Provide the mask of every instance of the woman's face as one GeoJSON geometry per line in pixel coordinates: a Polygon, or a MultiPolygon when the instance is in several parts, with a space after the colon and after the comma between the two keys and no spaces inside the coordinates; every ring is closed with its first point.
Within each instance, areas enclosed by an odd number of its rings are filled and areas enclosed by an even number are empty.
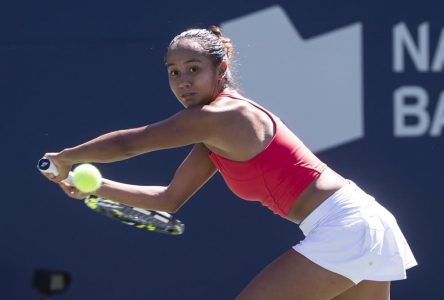
{"type": "Polygon", "coordinates": [[[166,62],[169,79],[169,84],[172,91],[181,104],[186,108],[195,106],[208,104],[213,101],[222,88],[221,77],[223,65],[215,66],[212,60],[202,52],[202,47],[196,42],[189,39],[183,39],[171,47],[167,53],[166,62]]]}

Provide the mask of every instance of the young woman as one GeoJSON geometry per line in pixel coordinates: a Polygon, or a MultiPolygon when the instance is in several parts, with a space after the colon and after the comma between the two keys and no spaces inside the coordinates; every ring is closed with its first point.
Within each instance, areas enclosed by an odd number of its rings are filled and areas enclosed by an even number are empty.
{"type": "Polygon", "coordinates": [[[229,63],[233,52],[230,40],[224,37],[216,26],[209,29],[191,29],[175,37],[169,45],[166,59],[170,88],[185,109],[163,121],[138,128],[110,132],[80,145],[55,153],[46,153],[46,157],[52,160],[60,172],[59,176],[47,175],[50,180],[57,182],[69,196],[80,199],[85,196],[64,181],[73,164],[88,162],[113,162],[157,150],[193,144],[193,149],[179,167],[168,186],[136,186],[104,179],[103,184],[96,194],[133,206],[156,210],[175,212],[218,170],[231,190],[243,199],[257,200],[282,217],[299,224],[306,238],[298,244],[284,253],[264,269],[239,295],[237,299],[389,299],[390,281],[406,279],[406,269],[416,265],[415,259],[393,216],[371,197],[350,181],[345,179],[324,164],[272,113],[242,96],[233,89],[229,63]]]}

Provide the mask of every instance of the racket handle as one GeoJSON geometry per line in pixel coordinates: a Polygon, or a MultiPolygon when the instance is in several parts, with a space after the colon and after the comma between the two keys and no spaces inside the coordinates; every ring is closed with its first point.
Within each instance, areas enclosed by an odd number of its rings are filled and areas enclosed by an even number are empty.
{"type": "MultiPolygon", "coordinates": [[[[37,167],[40,172],[45,173],[50,173],[54,175],[55,176],[57,176],[59,173],[56,167],[52,162],[51,160],[45,157],[42,157],[38,162],[37,167]]],[[[73,173],[70,171],[68,176],[64,181],[71,185],[73,185],[73,182],[72,177],[73,173]]]]}
{"type": "Polygon", "coordinates": [[[45,157],[42,157],[38,162],[37,167],[40,172],[45,173],[50,173],[54,175],[55,176],[57,176],[59,173],[56,167],[52,162],[51,160],[45,157]]]}

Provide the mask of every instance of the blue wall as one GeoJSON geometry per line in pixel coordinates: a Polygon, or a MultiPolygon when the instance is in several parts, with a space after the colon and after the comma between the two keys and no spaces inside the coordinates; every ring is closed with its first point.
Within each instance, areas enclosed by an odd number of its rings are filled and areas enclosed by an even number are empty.
{"type": "MultiPolygon", "coordinates": [[[[58,299],[232,299],[262,267],[301,239],[302,235],[298,227],[275,216],[257,204],[240,201],[226,187],[218,174],[176,214],[187,226],[186,234],[176,237],[145,233],[95,215],[82,204],[67,198],[56,186],[49,183],[36,171],[35,164],[42,153],[74,145],[108,131],[160,121],[181,108],[169,90],[163,63],[167,45],[174,35],[190,27],[224,23],[276,5],[284,11],[301,36],[308,40],[345,26],[359,23],[362,27],[362,62],[363,136],[318,152],[319,156],[334,169],[357,182],[395,214],[408,239],[420,265],[407,273],[410,279],[392,284],[392,299],[438,299],[442,297],[441,280],[443,236],[442,168],[444,164],[444,141],[440,124],[444,122],[444,79],[443,75],[444,35],[443,4],[438,0],[411,4],[398,0],[387,2],[377,1],[243,1],[184,1],[151,3],[147,1],[77,1],[73,2],[20,0],[0,2],[0,94],[3,171],[1,175],[2,197],[2,215],[0,219],[0,299],[33,299],[36,295],[31,286],[33,269],[40,268],[68,270],[73,278],[71,288],[58,299]],[[417,54],[419,62],[429,52],[429,59],[420,66],[404,48],[404,71],[394,72],[394,29],[397,24],[404,24],[412,41],[419,47],[420,36],[427,40],[428,50],[417,54]],[[407,136],[396,135],[394,127],[395,115],[402,116],[402,108],[395,107],[394,92],[404,86],[416,86],[427,94],[427,108],[419,109],[417,94],[407,97],[404,108],[412,106],[417,115],[404,116],[405,126],[422,132],[407,136]],[[430,116],[429,124],[421,131],[417,125],[426,120],[418,114],[430,116]],[[423,23],[429,24],[426,32],[417,31],[423,23]],[[436,134],[429,134],[433,123],[436,134]]],[[[190,148],[185,148],[153,153],[127,161],[99,166],[106,177],[136,184],[166,184],[190,148]]]]}

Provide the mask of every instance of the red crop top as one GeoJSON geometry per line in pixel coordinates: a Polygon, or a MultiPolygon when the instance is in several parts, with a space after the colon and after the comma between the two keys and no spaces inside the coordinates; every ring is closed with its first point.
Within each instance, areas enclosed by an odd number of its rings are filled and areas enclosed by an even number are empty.
{"type": "Polygon", "coordinates": [[[280,119],[262,107],[232,91],[228,92],[224,91],[217,97],[227,97],[247,101],[267,114],[273,122],[275,127],[275,133],[269,144],[257,155],[246,161],[235,161],[225,158],[210,151],[209,156],[231,191],[244,200],[259,201],[278,215],[286,217],[292,205],[305,188],[319,176],[326,167],[285,125],[280,119]]]}

